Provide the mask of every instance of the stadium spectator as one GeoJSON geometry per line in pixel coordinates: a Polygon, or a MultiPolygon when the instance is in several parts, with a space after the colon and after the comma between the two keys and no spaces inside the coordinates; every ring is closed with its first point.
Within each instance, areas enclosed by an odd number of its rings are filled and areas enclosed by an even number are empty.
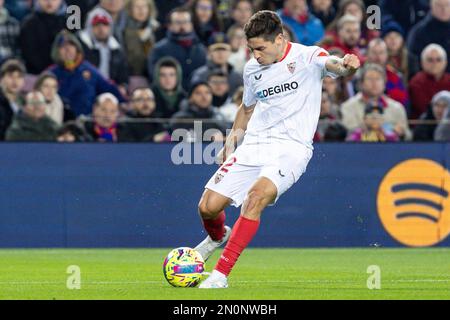
{"type": "Polygon", "coordinates": [[[207,81],[210,87],[213,96],[212,103],[213,107],[218,108],[224,107],[232,102],[232,97],[230,91],[230,87],[228,81],[227,75],[221,69],[217,69],[210,72],[207,78],[207,81]]]}
{"type": "Polygon", "coordinates": [[[193,21],[194,29],[200,41],[206,46],[210,38],[214,33],[223,31],[223,25],[221,20],[218,15],[217,2],[214,0],[193,0],[190,4],[190,8],[193,21]]]}
{"type": "MultiPolygon", "coordinates": [[[[429,44],[433,43],[441,45],[446,52],[447,56],[450,56],[450,43],[449,39],[450,31],[450,0],[430,0],[431,9],[427,17],[413,27],[411,30],[407,41],[409,50],[415,55],[419,57],[424,48],[429,44]]],[[[450,72],[450,65],[447,65],[447,72],[450,72]]]]}
{"type": "MultiPolygon", "coordinates": [[[[336,105],[338,109],[341,104],[347,100],[348,100],[349,96],[348,90],[346,86],[346,83],[343,78],[334,79],[330,77],[325,77],[323,80],[323,88],[328,94],[332,104],[336,105]]],[[[336,114],[340,117],[340,111],[336,114]]]]}
{"type": "Polygon", "coordinates": [[[346,15],[339,19],[337,26],[337,37],[328,37],[324,39],[318,44],[328,51],[333,51],[333,54],[343,57],[346,54],[354,54],[360,59],[361,63],[364,63],[365,57],[362,53],[358,47],[358,43],[361,35],[360,23],[359,23],[358,19],[351,15],[346,15]]]}
{"type": "Polygon", "coordinates": [[[150,88],[136,88],[131,95],[131,111],[127,114],[128,118],[136,121],[131,121],[128,125],[134,142],[155,142],[170,141],[170,135],[164,128],[162,123],[154,121],[155,109],[155,99],[154,94],[150,88]]]}
{"type": "Polygon", "coordinates": [[[157,42],[148,59],[148,73],[150,78],[153,74],[153,70],[157,61],[163,57],[167,56],[171,56],[180,62],[183,73],[183,88],[189,88],[189,82],[192,72],[202,66],[206,63],[206,49],[200,42],[193,29],[193,26],[189,9],[183,8],[176,8],[171,12],[169,20],[170,21],[168,30],[167,37],[157,42]]]}
{"type": "Polygon", "coordinates": [[[84,122],[84,129],[88,135],[92,138],[92,141],[101,142],[130,142],[134,141],[127,123],[118,122],[120,114],[119,107],[119,101],[112,93],[102,93],[97,97],[93,108],[92,121],[88,121],[84,122]]]}
{"type": "Polygon", "coordinates": [[[58,80],[54,74],[47,72],[40,75],[36,81],[34,86],[34,90],[41,92],[44,97],[45,101],[45,109],[46,115],[52,119],[56,123],[61,126],[65,121],[72,120],[76,117],[75,116],[71,109],[69,105],[63,102],[63,101],[57,92],[59,88],[58,80]]]}
{"type": "Polygon", "coordinates": [[[325,33],[324,27],[321,21],[310,12],[309,12],[306,0],[286,0],[284,3],[284,7],[277,12],[284,24],[288,25],[293,31],[300,44],[308,46],[313,45],[322,39],[325,33]]]}
{"type": "Polygon", "coordinates": [[[46,115],[45,104],[45,99],[42,93],[35,91],[31,91],[26,96],[25,103],[21,110],[14,117],[10,126],[6,131],[5,140],[8,141],[55,141],[59,125],[46,115]]]}
{"type": "Polygon", "coordinates": [[[34,1],[30,0],[4,0],[6,10],[7,9],[8,10],[12,17],[16,18],[17,20],[21,21],[28,15],[32,12],[34,1]]]}
{"type": "Polygon", "coordinates": [[[417,57],[409,52],[404,39],[404,32],[401,26],[394,21],[390,21],[383,24],[381,37],[385,41],[388,51],[388,64],[403,75],[404,81],[409,81],[419,70],[419,63],[417,57]]]}
{"type": "Polygon", "coordinates": [[[229,58],[228,63],[232,65],[235,71],[240,74],[243,74],[244,67],[246,63],[250,58],[250,53],[247,47],[247,43],[244,30],[236,25],[229,28],[227,32],[227,38],[229,39],[229,43],[231,47],[231,53],[229,58]]]}
{"type": "Polygon", "coordinates": [[[164,57],[158,61],[155,67],[153,78],[153,84],[151,88],[155,96],[156,108],[155,113],[157,117],[166,118],[170,118],[174,113],[178,112],[181,101],[187,97],[187,95],[183,88],[181,83],[182,79],[182,72],[180,64],[174,59],[170,57],[164,57]]]}
{"type": "Polygon", "coordinates": [[[224,118],[224,120],[228,123],[228,127],[231,127],[235,119],[238,109],[242,103],[243,97],[243,85],[236,90],[236,91],[232,97],[232,102],[221,107],[218,111],[224,118]]]}
{"type": "Polygon", "coordinates": [[[173,0],[169,1],[165,0],[154,0],[158,12],[157,19],[160,24],[160,28],[157,29],[155,33],[155,41],[158,41],[162,39],[166,36],[168,25],[170,22],[170,12],[176,8],[185,6],[192,0],[173,0]]]}
{"type": "MultiPolygon", "coordinates": [[[[189,93],[189,98],[183,101],[182,104],[181,110],[172,117],[170,124],[171,131],[178,129],[185,129],[190,131],[194,130],[194,121],[178,121],[185,119],[191,119],[206,120],[202,122],[202,133],[209,129],[215,129],[219,130],[215,136],[214,134],[214,140],[219,141],[223,140],[223,134],[226,130],[223,116],[212,106],[212,94],[211,89],[206,82],[200,82],[193,85],[189,93]]],[[[195,133],[193,139],[195,141],[202,141],[202,137],[195,136],[195,133]]]]}
{"type": "Polygon", "coordinates": [[[445,112],[435,131],[434,138],[435,141],[450,141],[450,91],[446,91],[445,90],[447,99],[446,98],[447,107],[445,112]]]}
{"type": "Polygon", "coordinates": [[[4,6],[4,0],[0,0],[0,62],[8,58],[14,57],[19,55],[18,39],[20,31],[20,26],[18,21],[14,17],[10,16],[8,10],[4,6]]]}
{"type": "Polygon", "coordinates": [[[23,103],[21,93],[24,86],[24,79],[26,70],[23,64],[19,61],[14,59],[10,59],[3,64],[0,69],[0,140],[4,140],[4,136],[7,129],[10,126],[13,116],[18,113],[23,103]]]}
{"type": "Polygon", "coordinates": [[[444,49],[440,46],[436,44],[429,44],[423,51],[421,57],[422,71],[416,74],[411,80],[409,84],[409,90],[412,107],[411,119],[416,119],[423,113],[425,112],[434,94],[443,90],[450,90],[450,73],[445,72],[448,63],[447,59],[447,55],[444,49]]]}
{"type": "Polygon", "coordinates": [[[28,73],[36,75],[40,73],[52,64],[51,51],[53,42],[56,36],[66,25],[65,15],[61,13],[60,8],[64,5],[62,0],[38,0],[36,10],[25,18],[22,24],[20,32],[19,41],[21,53],[25,63],[28,73]]]}
{"type": "Polygon", "coordinates": [[[414,141],[434,141],[435,133],[439,123],[441,122],[448,109],[450,109],[450,91],[441,91],[434,95],[431,101],[430,105],[425,113],[420,116],[419,120],[424,122],[419,124],[414,128],[414,141]]]}
{"type": "Polygon", "coordinates": [[[156,19],[157,11],[153,0],[130,0],[127,6],[127,9],[129,17],[127,23],[124,33],[124,46],[128,63],[130,75],[145,76],[147,75],[146,67],[147,63],[147,58],[151,51],[154,45],[155,39],[154,33],[159,28],[160,24],[156,19]]]}
{"type": "Polygon", "coordinates": [[[393,130],[401,140],[410,140],[412,136],[411,132],[409,128],[405,108],[398,102],[384,95],[386,76],[385,70],[380,65],[367,63],[361,70],[360,75],[360,85],[361,91],[343,104],[341,108],[342,122],[345,127],[350,132],[363,127],[364,123],[364,117],[365,109],[368,104],[377,105],[381,105],[383,110],[385,125],[391,126],[393,130]]]}
{"type": "Polygon", "coordinates": [[[91,141],[91,137],[87,135],[83,128],[80,127],[76,121],[67,121],[57,132],[57,136],[56,140],[59,142],[87,142],[91,141]]]}
{"type": "MultiPolygon", "coordinates": [[[[114,37],[118,40],[120,44],[123,44],[123,36],[127,23],[128,17],[127,13],[125,9],[125,0],[100,0],[98,7],[100,7],[107,11],[111,16],[113,20],[113,33],[114,37]]],[[[92,9],[95,10],[96,8],[92,9]]]]}
{"type": "Polygon", "coordinates": [[[337,119],[337,106],[333,104],[330,96],[327,91],[323,90],[321,100],[321,109],[319,118],[319,122],[314,137],[314,141],[323,141],[324,139],[325,133],[330,125],[330,124],[334,123],[337,119]]]}
{"type": "Polygon", "coordinates": [[[363,127],[355,129],[353,132],[351,132],[347,139],[348,141],[363,142],[384,142],[389,141],[391,142],[398,141],[398,137],[394,132],[384,125],[383,112],[383,106],[377,104],[373,105],[369,103],[365,108],[364,119],[364,123],[363,127]]]}
{"type": "Polygon", "coordinates": [[[255,11],[254,10],[254,6],[252,0],[237,0],[232,2],[231,9],[231,19],[225,26],[225,30],[227,30],[233,25],[238,26],[244,28],[245,25],[249,20],[255,11]]]}
{"type": "Polygon", "coordinates": [[[310,6],[309,6],[311,13],[319,19],[322,23],[325,28],[335,19],[336,13],[335,7],[333,5],[333,1],[331,0],[312,0],[310,6]]]}
{"type": "Polygon", "coordinates": [[[378,4],[381,8],[382,20],[382,25],[391,20],[397,21],[405,31],[408,34],[411,28],[412,27],[424,18],[429,10],[429,0],[404,0],[400,1],[396,0],[378,0],[378,4]]]}
{"type": "Polygon", "coordinates": [[[208,59],[207,64],[199,68],[193,72],[191,80],[191,85],[195,83],[207,81],[208,76],[213,70],[219,69],[227,75],[231,94],[233,94],[238,87],[242,85],[243,81],[242,75],[235,71],[232,65],[228,61],[231,54],[231,47],[226,38],[225,34],[221,33],[215,33],[209,41],[208,52],[208,59]]]}
{"type": "Polygon", "coordinates": [[[113,24],[111,16],[103,9],[99,7],[92,10],[88,15],[86,22],[86,27],[77,34],[82,45],[85,60],[94,65],[105,78],[113,81],[118,87],[123,96],[127,96],[128,74],[127,60],[122,49],[120,44],[112,34],[113,24]]]}
{"type": "Polygon", "coordinates": [[[393,99],[399,102],[408,109],[409,105],[409,99],[407,90],[402,78],[402,75],[398,74],[396,70],[388,64],[388,50],[385,42],[381,38],[376,38],[371,41],[368,46],[367,57],[367,63],[374,63],[379,65],[385,69],[387,78],[385,91],[388,96],[393,99]]]}
{"type": "Polygon", "coordinates": [[[49,71],[56,75],[60,84],[59,93],[62,98],[67,100],[73,111],[77,116],[82,114],[86,115],[91,113],[96,96],[102,93],[109,92],[113,93],[121,102],[125,101],[117,87],[104,78],[96,68],[84,60],[82,47],[76,36],[64,30],[55,39],[52,54],[55,64],[49,68],[49,71]]]}
{"type": "Polygon", "coordinates": [[[326,42],[334,42],[338,41],[339,35],[339,27],[340,21],[344,16],[349,15],[355,17],[360,27],[360,34],[357,40],[356,46],[361,49],[365,49],[370,41],[375,38],[379,37],[379,30],[373,30],[368,28],[367,23],[366,8],[364,2],[361,0],[343,0],[339,2],[339,8],[334,21],[329,24],[327,28],[326,33],[324,40],[326,42]]]}

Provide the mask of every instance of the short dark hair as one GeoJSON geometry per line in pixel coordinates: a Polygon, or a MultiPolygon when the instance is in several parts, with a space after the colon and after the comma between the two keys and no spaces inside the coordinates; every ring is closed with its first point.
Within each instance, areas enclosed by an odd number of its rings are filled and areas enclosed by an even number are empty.
{"type": "Polygon", "coordinates": [[[23,76],[26,74],[26,69],[24,65],[20,60],[16,59],[10,59],[5,61],[2,65],[0,69],[0,79],[4,77],[7,74],[18,72],[23,76]]]}
{"type": "Polygon", "coordinates": [[[282,23],[279,17],[275,12],[267,10],[263,10],[254,14],[246,24],[245,23],[244,29],[247,39],[259,37],[263,38],[264,40],[273,42],[278,35],[283,33],[282,23]]]}
{"type": "Polygon", "coordinates": [[[192,20],[192,13],[189,8],[190,7],[184,6],[178,6],[180,7],[176,7],[169,12],[167,16],[167,22],[168,24],[172,23],[172,15],[175,13],[188,13],[192,20]]]}

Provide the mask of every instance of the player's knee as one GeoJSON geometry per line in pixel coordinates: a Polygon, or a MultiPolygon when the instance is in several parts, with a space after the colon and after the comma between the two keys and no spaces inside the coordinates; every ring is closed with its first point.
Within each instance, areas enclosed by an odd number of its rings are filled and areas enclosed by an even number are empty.
{"type": "Polygon", "coordinates": [[[201,200],[198,206],[198,211],[202,218],[205,219],[213,219],[217,217],[218,213],[220,213],[221,210],[216,209],[206,200],[201,200]]]}
{"type": "Polygon", "coordinates": [[[243,213],[248,213],[262,210],[264,206],[264,202],[265,196],[264,192],[262,190],[254,189],[256,190],[251,190],[248,194],[245,202],[245,212],[243,213]]]}

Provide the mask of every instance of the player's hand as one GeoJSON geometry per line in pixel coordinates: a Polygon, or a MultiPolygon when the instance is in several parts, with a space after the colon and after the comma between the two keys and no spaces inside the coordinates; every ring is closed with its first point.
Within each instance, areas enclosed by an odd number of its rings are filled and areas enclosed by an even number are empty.
{"type": "Polygon", "coordinates": [[[360,66],[360,61],[359,59],[356,55],[352,54],[346,54],[343,58],[343,65],[346,69],[350,71],[354,71],[358,69],[360,66]]]}
{"type": "Polygon", "coordinates": [[[226,155],[225,148],[224,146],[219,152],[216,157],[216,162],[220,167],[223,164],[226,159],[226,155]]]}

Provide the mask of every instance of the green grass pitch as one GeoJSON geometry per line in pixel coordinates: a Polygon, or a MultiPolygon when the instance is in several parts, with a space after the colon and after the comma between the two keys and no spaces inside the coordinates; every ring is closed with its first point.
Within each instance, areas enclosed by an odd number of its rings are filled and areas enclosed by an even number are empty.
{"type": "MultiPolygon", "coordinates": [[[[42,249],[0,250],[0,299],[203,299],[377,299],[450,299],[450,248],[409,249],[390,249],[378,248],[356,249],[264,249],[250,248],[244,252],[229,279],[229,288],[222,290],[202,290],[195,288],[172,288],[163,277],[162,262],[169,249],[42,249]],[[78,265],[81,271],[81,290],[69,290],[65,285],[70,274],[66,273],[68,265],[78,265]],[[371,290],[367,289],[367,268],[371,265],[378,265],[381,271],[381,290],[371,290]]],[[[206,266],[209,272],[219,256],[217,251],[206,266]]]]}

